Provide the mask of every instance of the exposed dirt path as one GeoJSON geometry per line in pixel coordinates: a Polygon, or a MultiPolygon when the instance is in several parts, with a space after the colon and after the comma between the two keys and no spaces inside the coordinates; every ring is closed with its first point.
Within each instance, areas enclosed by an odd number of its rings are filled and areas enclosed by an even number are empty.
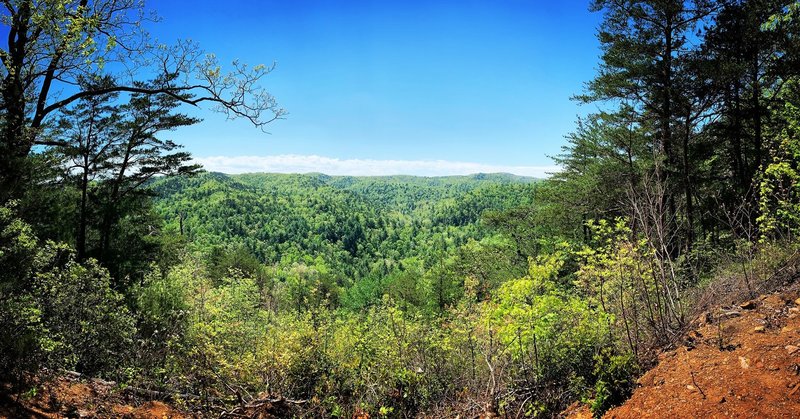
{"type": "Polygon", "coordinates": [[[695,330],[688,335],[680,348],[662,354],[656,367],[647,372],[639,381],[640,386],[625,404],[606,413],[605,418],[800,418],[800,302],[797,290],[763,296],[736,307],[724,308],[712,314],[705,315],[695,330]]]}

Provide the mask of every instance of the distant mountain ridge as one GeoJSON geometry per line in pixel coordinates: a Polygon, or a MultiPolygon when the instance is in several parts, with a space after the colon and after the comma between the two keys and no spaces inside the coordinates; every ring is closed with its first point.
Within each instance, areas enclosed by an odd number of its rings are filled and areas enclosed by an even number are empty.
{"type": "Polygon", "coordinates": [[[346,179],[356,179],[382,181],[382,180],[411,181],[421,179],[427,179],[435,182],[440,181],[474,180],[478,181],[483,180],[499,182],[508,182],[531,183],[544,180],[544,178],[517,175],[505,172],[499,172],[485,173],[481,172],[465,175],[440,175],[434,176],[412,175],[399,174],[391,175],[330,175],[320,172],[296,173],[262,172],[253,172],[233,174],[216,171],[209,171],[208,173],[223,175],[231,177],[250,176],[301,176],[316,177],[335,180],[346,179]]]}

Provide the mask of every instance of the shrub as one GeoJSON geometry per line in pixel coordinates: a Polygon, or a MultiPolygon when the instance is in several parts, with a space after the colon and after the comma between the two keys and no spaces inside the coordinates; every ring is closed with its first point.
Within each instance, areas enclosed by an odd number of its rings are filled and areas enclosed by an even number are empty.
{"type": "Polygon", "coordinates": [[[125,307],[121,296],[111,289],[109,273],[92,261],[80,264],[75,261],[73,252],[65,245],[49,242],[42,245],[31,231],[30,227],[15,216],[12,205],[0,208],[0,325],[0,370],[18,382],[24,371],[37,371],[44,367],[52,370],[76,368],[85,373],[114,375],[127,360],[134,328],[132,317],[125,307]]]}

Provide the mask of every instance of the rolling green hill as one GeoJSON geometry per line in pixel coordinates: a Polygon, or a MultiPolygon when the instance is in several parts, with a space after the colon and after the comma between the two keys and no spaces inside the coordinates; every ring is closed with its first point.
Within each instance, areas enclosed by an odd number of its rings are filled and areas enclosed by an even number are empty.
{"type": "Polygon", "coordinates": [[[481,214],[487,210],[500,210],[530,204],[535,186],[535,179],[504,174],[440,177],[391,176],[387,177],[340,177],[317,174],[294,175],[278,174],[248,174],[231,176],[218,173],[205,173],[192,178],[176,177],[157,181],[153,187],[159,196],[155,207],[166,221],[166,228],[183,234],[197,249],[209,251],[215,247],[240,248],[253,255],[262,263],[288,265],[301,261],[322,260],[338,275],[353,281],[377,269],[384,271],[406,259],[417,258],[424,260],[432,254],[454,248],[470,239],[481,239],[486,233],[480,222],[481,214]]]}

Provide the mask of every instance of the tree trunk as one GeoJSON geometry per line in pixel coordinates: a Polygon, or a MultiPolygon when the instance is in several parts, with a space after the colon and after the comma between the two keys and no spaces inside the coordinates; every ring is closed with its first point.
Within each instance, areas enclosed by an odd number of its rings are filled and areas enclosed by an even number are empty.
{"type": "Polygon", "coordinates": [[[733,104],[734,102],[733,119],[733,131],[730,135],[733,149],[733,158],[734,172],[739,194],[744,194],[748,187],[748,182],[745,166],[741,141],[742,134],[741,111],[740,84],[738,78],[734,83],[733,104]]]}
{"type": "Polygon", "coordinates": [[[662,84],[663,82],[662,103],[662,108],[659,116],[661,128],[661,140],[666,166],[659,180],[663,185],[665,192],[663,196],[665,206],[669,211],[663,213],[666,218],[664,224],[666,233],[664,237],[669,241],[665,245],[670,257],[677,257],[678,249],[673,240],[675,236],[677,211],[674,197],[673,182],[673,177],[677,163],[672,135],[671,125],[673,117],[672,102],[672,64],[674,22],[675,17],[671,11],[667,11],[664,26],[664,43],[662,84]]]}
{"type": "Polygon", "coordinates": [[[110,246],[110,239],[111,231],[115,222],[114,217],[117,212],[116,207],[119,202],[121,185],[124,180],[126,172],[130,162],[130,158],[133,147],[133,139],[139,133],[133,133],[131,139],[128,143],[119,171],[113,184],[111,193],[104,214],[103,221],[101,227],[101,239],[100,254],[103,260],[108,260],[108,254],[110,246]]]}
{"type": "Polygon", "coordinates": [[[763,141],[762,136],[762,112],[760,100],[761,91],[759,77],[759,70],[758,55],[757,53],[753,60],[752,79],[752,110],[754,137],[755,159],[752,170],[750,174],[751,176],[756,173],[761,165],[763,141]]]}
{"type": "Polygon", "coordinates": [[[0,141],[0,203],[15,197],[19,194],[19,187],[25,177],[25,159],[32,148],[25,129],[25,115],[26,103],[22,75],[28,40],[28,35],[31,13],[31,3],[23,0],[11,22],[8,37],[9,44],[8,57],[4,62],[7,72],[2,84],[2,93],[3,105],[2,116],[4,120],[3,137],[0,141]]]}
{"type": "Polygon", "coordinates": [[[84,155],[84,163],[81,181],[81,198],[79,214],[78,228],[76,242],[77,257],[78,261],[83,261],[86,256],[86,241],[87,219],[88,182],[89,170],[88,153],[84,155]]]}
{"type": "Polygon", "coordinates": [[[691,117],[687,111],[685,133],[683,141],[683,186],[686,203],[686,218],[687,222],[686,231],[686,242],[685,249],[687,253],[691,252],[694,236],[694,214],[692,191],[692,186],[690,176],[689,163],[689,146],[691,135],[691,117]]]}

